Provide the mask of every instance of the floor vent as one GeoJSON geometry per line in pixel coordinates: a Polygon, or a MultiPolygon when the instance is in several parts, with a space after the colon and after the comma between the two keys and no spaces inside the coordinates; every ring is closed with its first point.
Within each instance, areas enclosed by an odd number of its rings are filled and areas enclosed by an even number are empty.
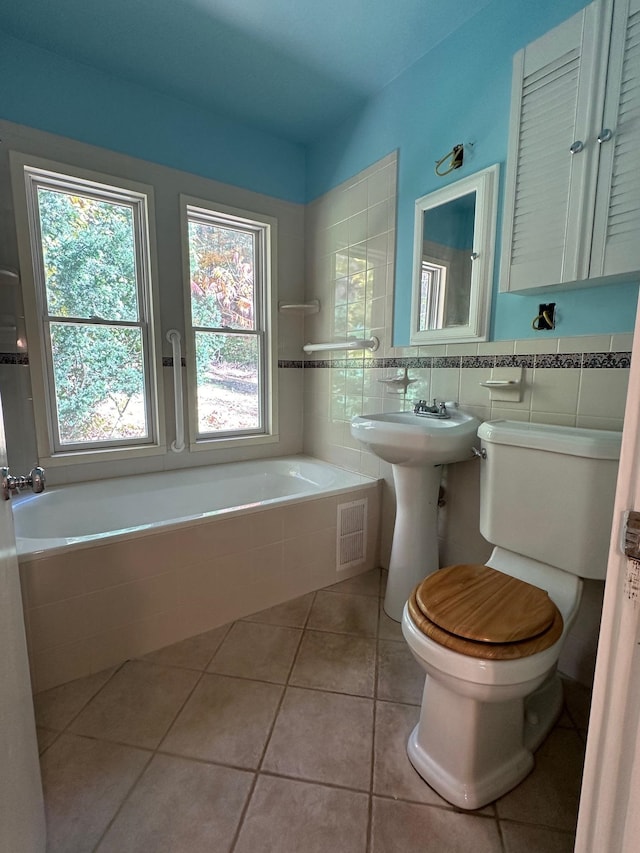
{"type": "Polygon", "coordinates": [[[366,557],[366,542],[367,498],[338,505],[337,510],[337,570],[342,571],[362,563],[366,557]]]}

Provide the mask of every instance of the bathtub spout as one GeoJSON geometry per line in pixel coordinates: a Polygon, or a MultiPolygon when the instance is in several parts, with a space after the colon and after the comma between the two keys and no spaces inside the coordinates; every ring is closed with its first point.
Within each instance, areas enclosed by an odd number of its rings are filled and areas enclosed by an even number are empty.
{"type": "Polygon", "coordinates": [[[28,485],[30,485],[34,493],[38,494],[44,491],[46,482],[45,471],[41,466],[35,466],[31,471],[27,481],[28,485]]]}
{"type": "Polygon", "coordinates": [[[45,472],[43,468],[36,466],[31,471],[29,476],[21,475],[16,477],[10,474],[9,468],[5,467],[0,469],[0,474],[2,479],[1,492],[5,500],[9,499],[12,492],[18,492],[30,487],[37,494],[45,491],[45,472]]]}

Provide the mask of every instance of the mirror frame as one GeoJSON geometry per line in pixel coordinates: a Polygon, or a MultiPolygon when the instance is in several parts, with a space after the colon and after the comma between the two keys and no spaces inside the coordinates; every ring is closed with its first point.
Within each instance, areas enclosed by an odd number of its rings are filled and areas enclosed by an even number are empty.
{"type": "Polygon", "coordinates": [[[420,345],[484,341],[488,340],[495,251],[499,165],[495,165],[419,198],[415,203],[414,248],[412,288],[410,345],[420,345]],[[476,192],[473,245],[472,252],[476,257],[471,266],[469,321],[467,325],[429,330],[418,330],[420,299],[421,268],[424,242],[423,226],[424,212],[471,193],[476,192]]]}

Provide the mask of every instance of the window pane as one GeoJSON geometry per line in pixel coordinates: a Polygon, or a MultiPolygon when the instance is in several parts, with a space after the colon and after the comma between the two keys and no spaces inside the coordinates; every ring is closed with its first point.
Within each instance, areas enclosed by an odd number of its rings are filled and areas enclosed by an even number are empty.
{"type": "Polygon", "coordinates": [[[37,194],[40,218],[46,294],[49,315],[53,316],[87,318],[96,317],[130,322],[138,320],[138,299],[136,281],[134,215],[132,206],[102,201],[86,196],[40,188],[37,194]]]}
{"type": "Polygon", "coordinates": [[[219,328],[224,327],[235,329],[255,329],[255,233],[222,226],[218,224],[189,221],[189,244],[192,320],[194,326],[219,328]]]}
{"type": "Polygon", "coordinates": [[[58,412],[58,424],[61,444],[67,444],[147,437],[148,431],[144,384],[142,334],[139,328],[113,327],[51,323],[51,332],[54,380],[58,412]]]}
{"type": "Polygon", "coordinates": [[[220,432],[256,430],[262,427],[260,397],[258,386],[259,368],[259,339],[254,335],[195,332],[197,383],[198,432],[202,434],[220,432]]]}

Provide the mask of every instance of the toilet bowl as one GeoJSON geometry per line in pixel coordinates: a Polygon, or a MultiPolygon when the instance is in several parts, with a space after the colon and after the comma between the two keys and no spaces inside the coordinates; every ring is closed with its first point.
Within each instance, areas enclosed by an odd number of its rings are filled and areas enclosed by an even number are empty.
{"type": "Polygon", "coordinates": [[[563,643],[578,614],[584,577],[604,577],[612,515],[620,437],[617,433],[501,421],[483,424],[478,431],[486,454],[481,475],[481,533],[496,546],[487,564],[446,567],[419,583],[403,610],[402,628],[406,642],[426,675],[419,722],[410,735],[406,752],[419,775],[447,800],[462,809],[479,809],[517,785],[533,769],[534,754],[559,716],[563,702],[562,685],[556,670],[563,643]]]}

